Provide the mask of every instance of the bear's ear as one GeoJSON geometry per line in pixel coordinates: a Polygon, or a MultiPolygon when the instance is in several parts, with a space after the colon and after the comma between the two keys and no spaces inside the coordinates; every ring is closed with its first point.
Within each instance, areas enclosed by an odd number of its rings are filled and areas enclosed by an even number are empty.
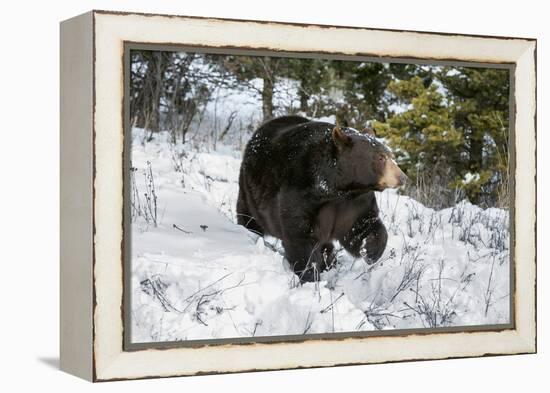
{"type": "Polygon", "coordinates": [[[373,137],[377,137],[376,136],[374,129],[370,128],[371,127],[367,127],[363,129],[363,134],[369,135],[373,137]]]}
{"type": "Polygon", "coordinates": [[[351,146],[352,142],[352,140],[350,136],[344,133],[344,132],[337,124],[332,131],[332,137],[334,142],[337,147],[337,148],[341,149],[348,146],[351,146]]]}

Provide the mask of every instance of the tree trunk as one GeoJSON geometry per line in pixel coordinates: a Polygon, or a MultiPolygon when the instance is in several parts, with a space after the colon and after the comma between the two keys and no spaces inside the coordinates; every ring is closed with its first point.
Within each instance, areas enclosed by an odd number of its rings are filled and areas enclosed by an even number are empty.
{"type": "Polygon", "coordinates": [[[299,64],[298,69],[298,77],[300,81],[300,88],[298,92],[299,99],[300,105],[300,111],[308,115],[310,114],[308,111],[308,101],[310,97],[308,85],[308,81],[311,77],[310,73],[313,68],[313,60],[308,60],[302,59],[299,64]]]}
{"type": "Polygon", "coordinates": [[[309,95],[302,89],[299,90],[299,91],[300,111],[304,113],[308,114],[308,105],[309,95]]]}
{"type": "Polygon", "coordinates": [[[163,57],[161,52],[154,52],[153,59],[155,65],[154,70],[155,74],[153,80],[153,85],[152,89],[153,95],[151,102],[151,122],[150,127],[152,132],[158,132],[160,129],[160,102],[162,94],[163,76],[163,71],[164,67],[163,62],[163,57]]]}
{"type": "Polygon", "coordinates": [[[262,107],[264,121],[273,117],[273,104],[274,82],[274,77],[272,69],[272,58],[267,57],[262,59],[264,68],[263,78],[262,101],[262,107]]]}
{"type": "Polygon", "coordinates": [[[262,101],[262,108],[264,120],[270,119],[273,115],[273,84],[271,79],[267,77],[263,78],[262,101]]]}
{"type": "Polygon", "coordinates": [[[475,137],[470,139],[470,156],[469,169],[474,173],[479,173],[482,168],[482,156],[483,142],[479,138],[475,137]]]}

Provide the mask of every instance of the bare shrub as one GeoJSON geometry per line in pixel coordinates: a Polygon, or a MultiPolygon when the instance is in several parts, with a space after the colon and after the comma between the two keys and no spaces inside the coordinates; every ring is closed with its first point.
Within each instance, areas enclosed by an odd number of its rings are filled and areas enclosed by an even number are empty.
{"type": "Polygon", "coordinates": [[[145,218],[147,222],[152,222],[156,228],[158,225],[158,218],[157,211],[158,207],[157,202],[157,196],[156,192],[155,187],[154,177],[152,169],[152,165],[150,161],[147,161],[147,168],[144,173],[146,190],[144,194],[145,200],[145,218]]]}
{"type": "Polygon", "coordinates": [[[438,265],[438,277],[434,279],[430,280],[430,290],[428,294],[422,293],[417,289],[411,288],[410,290],[416,294],[415,302],[411,304],[404,302],[405,307],[418,315],[424,325],[431,328],[451,325],[453,320],[457,314],[457,306],[455,303],[455,298],[457,294],[463,292],[470,282],[470,279],[462,280],[456,287],[455,291],[447,298],[443,297],[442,285],[442,280],[449,280],[443,276],[445,265],[443,258],[438,265]]]}
{"type": "Polygon", "coordinates": [[[142,216],[142,209],[141,200],[138,187],[136,183],[135,174],[137,172],[137,168],[131,166],[130,170],[130,174],[131,196],[131,221],[133,222],[138,218],[136,217],[142,216]]]}
{"type": "Polygon", "coordinates": [[[186,187],[184,174],[185,174],[184,166],[184,162],[187,157],[187,154],[185,150],[180,149],[175,145],[171,143],[170,156],[174,170],[181,175],[180,182],[183,188],[186,187]]]}
{"type": "Polygon", "coordinates": [[[406,184],[403,189],[403,193],[407,195],[426,206],[437,210],[452,206],[467,196],[462,189],[452,189],[449,185],[453,179],[450,167],[446,164],[442,162],[437,162],[431,166],[425,166],[416,169],[415,173],[409,173],[409,177],[415,179],[406,184]]]}
{"type": "Polygon", "coordinates": [[[143,171],[144,177],[145,192],[141,195],[136,181],[135,174],[138,169],[134,167],[130,168],[131,200],[131,220],[134,221],[139,217],[141,217],[145,220],[147,224],[153,224],[156,228],[158,225],[158,201],[151,162],[147,161],[147,168],[143,171]]]}
{"type": "Polygon", "coordinates": [[[503,171],[500,173],[501,177],[496,186],[496,190],[495,191],[496,195],[496,199],[495,206],[496,207],[507,209],[510,205],[510,199],[511,197],[510,192],[510,188],[509,175],[508,171],[503,171]]]}
{"type": "MultiPolygon", "coordinates": [[[[246,276],[244,275],[234,284],[221,287],[222,283],[234,273],[228,273],[199,289],[181,301],[177,307],[169,297],[166,292],[170,285],[163,281],[159,275],[155,275],[140,282],[142,292],[147,294],[159,302],[165,312],[172,312],[178,314],[188,314],[199,323],[208,327],[208,319],[226,312],[230,312],[235,309],[235,306],[227,307],[223,298],[223,294],[228,291],[233,289],[243,287],[246,276]]],[[[234,325],[235,330],[238,332],[238,327],[234,325]]]]}

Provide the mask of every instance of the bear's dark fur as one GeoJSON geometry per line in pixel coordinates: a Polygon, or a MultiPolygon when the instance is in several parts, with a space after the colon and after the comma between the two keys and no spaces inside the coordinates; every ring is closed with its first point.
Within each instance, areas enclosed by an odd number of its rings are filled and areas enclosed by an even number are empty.
{"type": "Polygon", "coordinates": [[[261,235],[267,234],[281,239],[288,260],[302,282],[317,280],[319,271],[331,266],[334,260],[332,240],[337,240],[350,253],[356,257],[362,256],[369,264],[378,260],[384,251],[387,240],[387,232],[378,215],[379,211],[373,191],[401,185],[406,177],[394,162],[390,150],[368,133],[362,133],[349,128],[342,128],[326,122],[313,121],[297,116],[284,116],[265,122],[256,131],[247,145],[241,166],[237,207],[238,223],[261,235]]]}

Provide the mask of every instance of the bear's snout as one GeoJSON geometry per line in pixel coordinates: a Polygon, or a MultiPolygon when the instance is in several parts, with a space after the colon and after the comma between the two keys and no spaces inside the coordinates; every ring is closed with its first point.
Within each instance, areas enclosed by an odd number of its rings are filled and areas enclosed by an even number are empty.
{"type": "Polygon", "coordinates": [[[408,176],[407,178],[406,174],[401,171],[401,173],[398,180],[399,182],[398,186],[401,186],[406,184],[408,180],[408,176]]]}
{"type": "Polygon", "coordinates": [[[396,162],[392,159],[387,159],[384,168],[382,175],[380,179],[379,184],[381,189],[390,188],[396,188],[402,186],[407,182],[408,178],[404,172],[400,169],[396,162]]]}

